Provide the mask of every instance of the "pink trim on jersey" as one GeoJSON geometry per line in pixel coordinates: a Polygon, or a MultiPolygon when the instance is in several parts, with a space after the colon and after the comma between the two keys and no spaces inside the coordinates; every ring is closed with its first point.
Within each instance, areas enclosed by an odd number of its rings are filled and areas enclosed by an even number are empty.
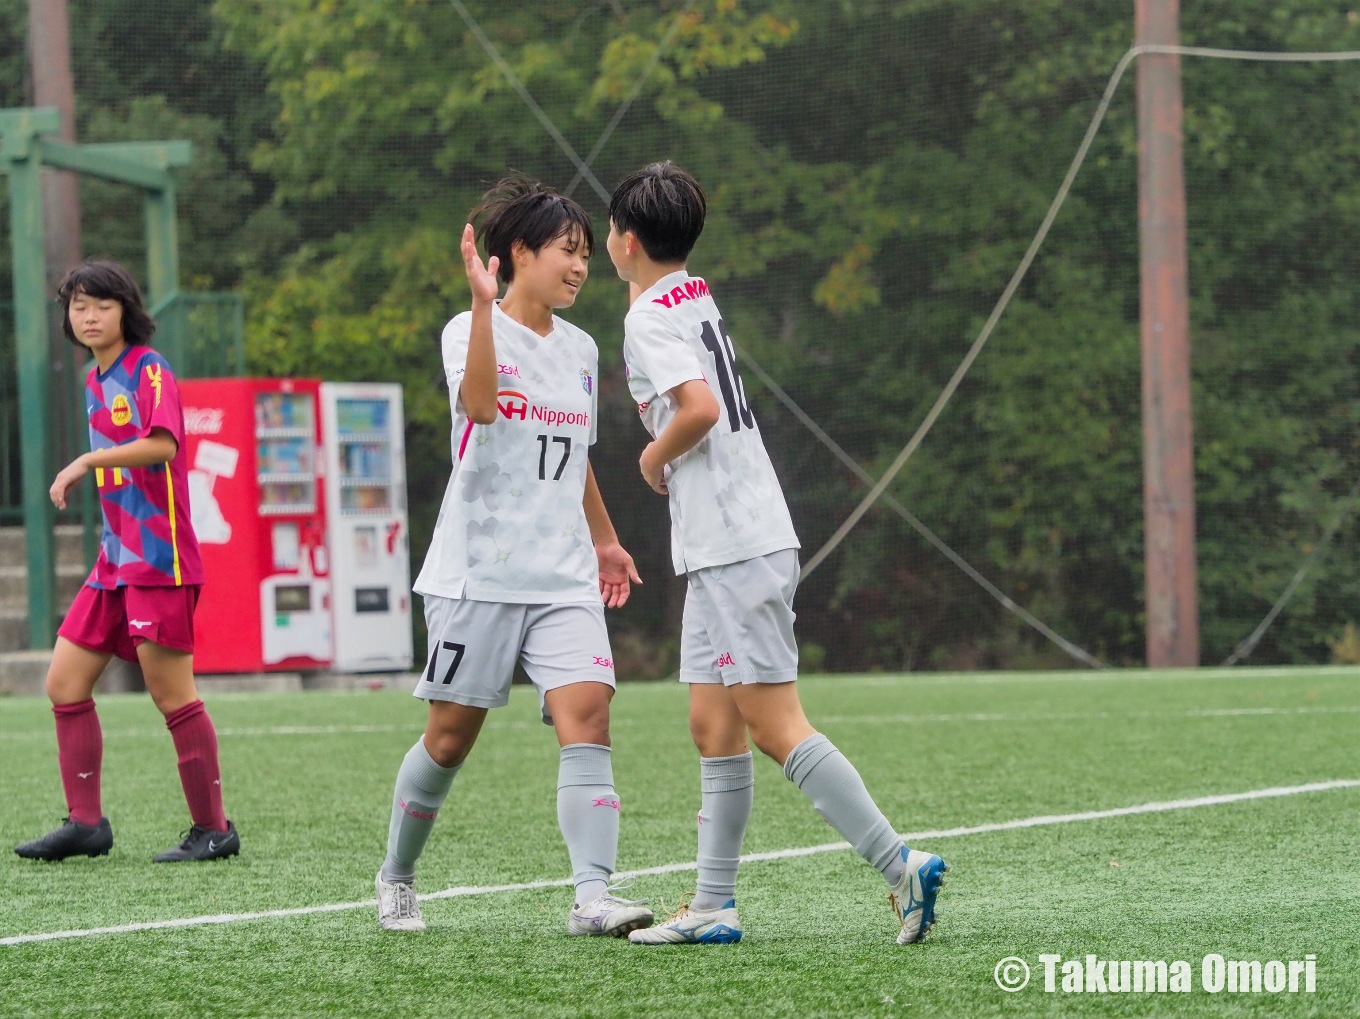
{"type": "Polygon", "coordinates": [[[462,461],[466,447],[474,422],[469,420],[460,444],[457,458],[462,461]]]}

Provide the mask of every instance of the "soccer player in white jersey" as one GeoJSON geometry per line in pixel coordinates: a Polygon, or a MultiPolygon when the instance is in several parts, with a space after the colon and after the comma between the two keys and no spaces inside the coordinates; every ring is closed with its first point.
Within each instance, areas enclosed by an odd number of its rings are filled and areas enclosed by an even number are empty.
{"type": "Polygon", "coordinates": [[[682,623],[680,680],[690,685],[690,729],[701,756],[702,807],[698,816],[697,894],[666,922],[629,934],[637,944],[733,943],[742,933],[734,896],[741,844],[753,801],[753,767],[747,739],[778,763],[816,809],[887,881],[903,944],[921,941],[934,921],[934,906],[946,866],[939,856],[907,848],[875,804],[854,766],[807,721],[797,696],[793,598],[799,577],[798,542],[779,483],[744,393],[729,333],[705,281],[688,273],[686,263],[704,225],[706,199],[694,177],[665,161],[626,177],[612,195],[607,249],[620,277],[630,283],[634,299],[625,320],[624,353],[630,388],[652,440],[640,457],[640,470],[649,487],[670,498],[674,569],[689,579],[682,623]]]}
{"type": "Polygon", "coordinates": [[[481,263],[471,222],[464,230],[462,249],[473,307],[447,324],[441,340],[453,414],[451,474],[428,553],[414,589],[423,596],[429,643],[428,664],[414,694],[430,703],[427,730],[406,755],[396,780],[386,858],[376,878],[380,924],[385,930],[424,931],[414,888],[415,866],[455,776],[472,748],[489,708],[506,705],[516,662],[520,661],[539,692],[544,721],[554,725],[561,748],[556,809],[574,873],[576,902],[568,917],[569,934],[621,936],[654,922],[646,903],[622,899],[608,883],[615,866],[621,804],[613,783],[608,721],[615,680],[603,606],[622,606],[638,577],[632,558],[619,544],[590,467],[587,448],[596,440],[598,352],[592,337],[552,313],[572,305],[587,276],[593,238],[589,217],[578,204],[522,176],[511,176],[489,191],[471,217],[490,258],[481,263]],[[497,276],[509,286],[499,302],[497,276]]]}

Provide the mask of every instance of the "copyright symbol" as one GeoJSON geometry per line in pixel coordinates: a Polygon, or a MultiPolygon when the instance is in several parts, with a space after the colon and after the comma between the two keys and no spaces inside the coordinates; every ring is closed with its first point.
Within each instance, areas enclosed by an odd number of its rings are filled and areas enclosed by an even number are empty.
{"type": "Polygon", "coordinates": [[[1022,990],[1028,983],[1030,979],[1030,971],[1026,962],[1018,957],[1008,957],[998,962],[994,970],[994,979],[998,987],[1004,991],[1012,993],[1022,990]]]}

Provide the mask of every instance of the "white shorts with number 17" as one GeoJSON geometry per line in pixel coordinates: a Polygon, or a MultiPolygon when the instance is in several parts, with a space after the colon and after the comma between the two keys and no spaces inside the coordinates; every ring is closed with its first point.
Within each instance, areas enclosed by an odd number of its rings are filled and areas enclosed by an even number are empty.
{"type": "Polygon", "coordinates": [[[449,701],[473,707],[492,708],[507,705],[516,662],[521,663],[538,692],[544,721],[551,722],[544,699],[547,691],[580,682],[599,682],[615,687],[612,657],[602,603],[520,604],[424,596],[429,648],[427,666],[413,694],[420,699],[449,701]]]}

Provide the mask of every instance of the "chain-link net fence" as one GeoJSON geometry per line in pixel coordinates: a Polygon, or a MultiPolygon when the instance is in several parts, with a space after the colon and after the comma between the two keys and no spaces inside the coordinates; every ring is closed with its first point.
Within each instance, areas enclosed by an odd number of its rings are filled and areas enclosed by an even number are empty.
{"type": "MultiPolygon", "coordinates": [[[[191,289],[239,291],[245,302],[248,372],[399,381],[405,385],[414,566],[422,559],[449,469],[449,416],[437,341],[442,324],[468,304],[457,235],[484,186],[512,167],[574,192],[605,230],[603,190],[648,161],[671,157],[705,183],[712,212],[690,269],[707,280],[746,359],[745,388],[783,481],[807,557],[825,542],[916,431],[996,304],[1050,207],[1116,64],[1132,42],[1132,4],[971,0],[655,0],[498,4],[474,0],[340,0],[326,5],[245,0],[70,0],[80,140],[191,138],[197,154],[180,191],[182,270],[191,289]]],[[[1141,663],[1144,649],[1137,163],[1132,70],[1121,85],[1042,247],[959,389],[883,498],[801,587],[797,608],[805,668],[835,670],[1022,667],[1141,663]]],[[[1360,660],[1354,521],[1348,501],[1359,473],[1355,224],[1360,215],[1360,64],[1269,64],[1185,57],[1183,63],[1201,617],[1205,662],[1227,659],[1306,565],[1307,571],[1250,654],[1250,662],[1360,660]]],[[[626,293],[601,250],[571,318],[601,345],[601,439],[592,460],[617,527],[648,582],[611,622],[621,676],[663,675],[674,666],[683,583],[670,576],[666,506],[636,476],[644,436],[624,382],[620,345],[626,293]]],[[[1278,52],[1360,47],[1360,16],[1332,2],[1205,1],[1182,4],[1183,43],[1278,52]]],[[[82,183],[83,248],[142,266],[140,203],[117,185],[82,183]]],[[[0,83],[5,106],[26,103],[24,0],[1,0],[0,83]]]]}

